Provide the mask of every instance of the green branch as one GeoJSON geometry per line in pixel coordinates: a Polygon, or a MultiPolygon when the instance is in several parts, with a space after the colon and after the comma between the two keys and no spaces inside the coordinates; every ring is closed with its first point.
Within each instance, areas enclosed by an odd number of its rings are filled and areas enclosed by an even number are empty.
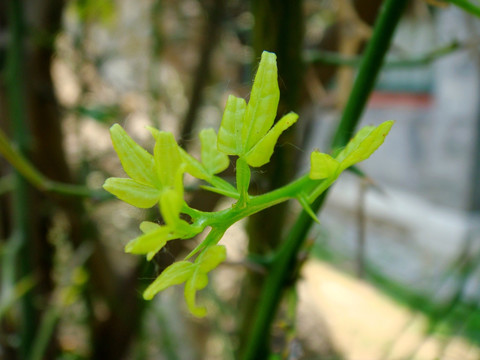
{"type": "MultiPolygon", "coordinates": [[[[24,37],[23,9],[21,2],[10,0],[7,4],[7,16],[10,35],[7,52],[6,75],[6,89],[9,118],[14,138],[19,147],[18,153],[26,152],[28,146],[28,139],[25,132],[26,117],[24,99],[24,71],[23,67],[24,37]]],[[[19,266],[14,277],[19,280],[32,276],[33,268],[30,261],[25,261],[30,256],[28,243],[32,230],[31,220],[29,216],[30,210],[29,188],[27,182],[16,172],[15,177],[15,187],[13,193],[13,218],[14,222],[13,237],[18,243],[18,252],[15,257],[19,266]]],[[[20,357],[26,359],[31,351],[34,335],[36,311],[32,294],[28,293],[21,297],[20,328],[20,344],[19,351],[20,357]]]]}
{"type": "MultiPolygon", "coordinates": [[[[359,121],[388,49],[395,29],[407,4],[408,0],[386,0],[380,12],[374,27],[373,34],[368,44],[361,62],[358,74],[332,143],[332,148],[337,148],[345,145],[351,137],[354,129],[359,121]]],[[[243,359],[248,360],[267,358],[269,353],[268,344],[270,337],[270,329],[280,301],[283,288],[292,274],[298,253],[304,242],[313,221],[311,217],[303,210],[292,229],[278,251],[268,274],[264,282],[264,288],[259,301],[258,309],[255,315],[255,320],[243,359]]],[[[315,212],[319,210],[324,201],[326,192],[312,203],[312,208],[315,212]]]]}
{"type": "MultiPolygon", "coordinates": [[[[423,66],[427,65],[443,57],[451,54],[468,46],[467,44],[462,44],[457,41],[452,41],[454,42],[423,54],[413,57],[406,58],[388,59],[384,63],[383,67],[387,69],[398,68],[409,68],[423,66]]],[[[306,63],[321,63],[331,65],[358,67],[362,60],[363,56],[346,56],[336,52],[319,50],[305,52],[304,59],[306,63]]]]}
{"type": "Polygon", "coordinates": [[[475,16],[480,17],[480,7],[477,6],[468,1],[464,0],[446,0],[446,2],[450,3],[457,6],[461,8],[467,12],[475,16]]]}
{"type": "Polygon", "coordinates": [[[22,155],[20,151],[13,146],[9,141],[5,133],[0,128],[0,154],[31,184],[40,191],[56,193],[61,195],[87,197],[100,197],[104,192],[100,190],[98,191],[93,190],[85,186],[58,182],[48,179],[39,171],[22,155]]]}

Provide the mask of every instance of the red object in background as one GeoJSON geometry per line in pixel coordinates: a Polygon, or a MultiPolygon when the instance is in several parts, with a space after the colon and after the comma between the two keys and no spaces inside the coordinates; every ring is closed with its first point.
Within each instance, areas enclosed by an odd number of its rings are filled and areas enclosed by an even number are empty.
{"type": "Polygon", "coordinates": [[[369,99],[368,106],[370,108],[385,108],[398,107],[421,108],[427,108],[432,106],[433,102],[433,95],[426,93],[407,93],[385,92],[381,92],[377,91],[372,93],[369,99]]]}

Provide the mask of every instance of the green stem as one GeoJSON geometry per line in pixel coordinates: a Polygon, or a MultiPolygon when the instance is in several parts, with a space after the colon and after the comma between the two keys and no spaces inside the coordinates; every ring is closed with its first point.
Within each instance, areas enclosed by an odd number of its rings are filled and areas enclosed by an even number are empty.
{"type": "Polygon", "coordinates": [[[236,193],[237,191],[235,187],[227,181],[220,177],[212,175],[207,181],[213,186],[220,189],[231,192],[236,195],[237,199],[238,198],[238,194],[236,193]]]}
{"type": "Polygon", "coordinates": [[[46,310],[44,314],[35,339],[29,360],[39,360],[43,359],[46,351],[51,340],[52,335],[54,332],[60,317],[60,310],[54,305],[50,305],[50,307],[46,310]]]}
{"type": "MultiPolygon", "coordinates": [[[[45,185],[44,185],[47,180],[39,171],[35,169],[21,153],[20,149],[15,149],[10,143],[5,133],[0,129],[0,152],[10,164],[32,184],[32,185],[41,190],[45,190],[45,185]]],[[[20,144],[18,144],[19,147],[24,147],[20,144]]]]}
{"type": "Polygon", "coordinates": [[[356,126],[360,119],[370,94],[374,86],[386,54],[389,48],[394,31],[400,19],[407,2],[406,0],[386,0],[380,11],[379,16],[375,24],[373,33],[371,38],[367,45],[360,67],[347,103],[342,115],[342,117],[332,142],[332,150],[346,145],[354,132],[356,126]]]}
{"type": "Polygon", "coordinates": [[[249,201],[248,211],[248,214],[243,216],[248,216],[283,202],[297,197],[299,193],[303,192],[308,193],[318,185],[319,181],[310,179],[308,173],[298,179],[284,186],[269,192],[262,195],[251,197],[249,201]]]}
{"type": "Polygon", "coordinates": [[[195,248],[192,252],[187,255],[186,259],[191,257],[203,249],[211,245],[218,243],[227,229],[238,221],[254,214],[290,199],[297,198],[299,193],[313,189],[318,185],[318,181],[311,180],[307,174],[293,182],[273,191],[257,196],[249,197],[248,206],[244,207],[240,206],[233,206],[227,209],[215,212],[205,212],[199,211],[190,207],[185,203],[181,211],[194,219],[193,225],[203,229],[208,226],[213,227],[205,240],[195,248]]]}
{"type": "MultiPolygon", "coordinates": [[[[6,80],[6,86],[8,99],[10,120],[12,127],[14,139],[18,145],[19,153],[28,151],[28,140],[25,128],[27,122],[24,102],[23,75],[23,16],[22,1],[9,0],[7,4],[8,18],[10,33],[10,40],[8,46],[6,80]]],[[[32,268],[28,243],[31,232],[31,226],[29,216],[30,201],[28,184],[20,174],[16,172],[16,184],[13,196],[14,237],[19,244],[19,251],[17,261],[19,267],[18,280],[32,275],[32,268]]],[[[31,293],[26,293],[21,300],[20,358],[26,359],[31,351],[36,323],[36,312],[31,293]]]]}
{"type": "Polygon", "coordinates": [[[0,128],[0,153],[26,180],[36,188],[41,191],[56,193],[61,195],[85,197],[99,197],[103,191],[96,191],[84,186],[58,182],[49,180],[31,164],[22,154],[20,150],[21,146],[18,140],[17,141],[19,149],[14,148],[10,143],[5,133],[0,128]]]}
{"type": "MultiPolygon", "coordinates": [[[[395,68],[409,68],[427,65],[442,57],[453,53],[458,50],[465,48],[467,44],[461,44],[457,41],[454,41],[447,45],[431,51],[425,54],[411,58],[401,59],[393,59],[385,61],[384,68],[388,69],[395,68]]],[[[305,61],[308,63],[321,63],[331,65],[338,65],[342,66],[359,67],[363,56],[346,56],[337,52],[316,50],[307,52],[304,56],[305,61]]]]}
{"type": "MultiPolygon", "coordinates": [[[[292,274],[298,253],[302,246],[313,221],[306,212],[302,211],[292,229],[285,240],[281,245],[275,257],[264,283],[264,286],[254,318],[255,319],[244,354],[243,359],[250,360],[268,358],[269,350],[270,328],[280,302],[282,291],[286,283],[292,274]]],[[[390,44],[393,34],[408,0],[386,0],[380,12],[374,27],[373,34],[366,48],[354,85],[332,143],[333,148],[345,145],[351,136],[361,116],[390,44]]],[[[325,198],[326,191],[319,198],[312,203],[312,208],[315,212],[319,210],[325,198]]]]}
{"type": "Polygon", "coordinates": [[[307,199],[308,203],[312,203],[322,194],[335,182],[338,177],[338,175],[334,177],[326,179],[317,186],[307,199]]]}
{"type": "Polygon", "coordinates": [[[250,168],[246,161],[241,157],[239,157],[236,162],[236,174],[237,190],[240,195],[240,197],[237,204],[241,207],[245,207],[249,199],[248,190],[250,182],[251,174],[250,168]]]}
{"type": "Polygon", "coordinates": [[[225,227],[229,227],[238,221],[266,209],[291,199],[297,198],[298,194],[308,190],[312,190],[318,185],[319,181],[310,179],[307,173],[298,179],[280,188],[262,195],[254,196],[249,196],[248,206],[244,207],[235,205],[227,209],[215,212],[203,212],[184,206],[182,211],[195,218],[194,225],[200,225],[204,227],[209,226],[220,229],[225,227]]]}
{"type": "MultiPolygon", "coordinates": [[[[97,190],[91,189],[86,186],[64,183],[48,180],[44,184],[46,187],[46,191],[54,193],[61,195],[82,197],[89,198],[87,197],[94,198],[105,198],[105,191],[101,190],[102,189],[97,190]]],[[[106,195],[107,197],[111,197],[110,195],[106,195]]]]}
{"type": "Polygon", "coordinates": [[[448,2],[457,6],[461,8],[467,12],[478,17],[480,17],[480,7],[477,6],[465,0],[445,0],[448,2]]]}
{"type": "Polygon", "coordinates": [[[225,180],[217,176],[213,175],[204,180],[213,186],[209,186],[201,185],[200,187],[206,190],[220,194],[229,197],[239,200],[240,196],[236,188],[225,180]]]}
{"type": "Polygon", "coordinates": [[[187,260],[196,254],[204,249],[208,248],[209,246],[217,244],[219,242],[230,225],[227,226],[225,225],[221,227],[213,227],[212,229],[207,236],[203,242],[201,243],[185,257],[185,260],[187,260]]]}

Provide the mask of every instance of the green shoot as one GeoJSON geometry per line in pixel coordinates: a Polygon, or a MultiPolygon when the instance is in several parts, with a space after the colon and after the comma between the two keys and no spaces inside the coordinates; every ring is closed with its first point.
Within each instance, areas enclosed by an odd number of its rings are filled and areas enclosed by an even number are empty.
{"type": "Polygon", "coordinates": [[[332,185],[343,171],[353,165],[366,159],[382,144],[394,121],[388,121],[376,127],[367,125],[335,157],[315,151],[311,155],[311,169],[309,173],[280,188],[264,194],[253,196],[248,192],[252,167],[260,167],[269,162],[280,134],[297,121],[298,115],[294,113],[285,114],[273,127],[279,99],[276,58],[275,54],[264,52],[255,78],[249,103],[242,99],[229,96],[218,134],[212,129],[202,130],[200,134],[201,146],[201,161],[197,160],[178,146],[172,134],[149,128],[156,142],[152,155],[133,141],[118,124],[113,125],[110,131],[114,147],[129,178],[109,178],[104,185],[105,189],[125,202],[140,208],[148,208],[158,204],[165,226],[149,222],[142,222],[140,228],[143,234],[129,242],[124,251],[134,254],[146,255],[149,260],[170,241],[176,239],[189,239],[209,228],[209,235],[185,259],[169,266],[144,292],[144,299],[151,299],[159,292],[173,285],[185,283],[185,299],[190,312],[199,318],[206,314],[206,308],[195,305],[196,292],[204,288],[208,282],[207,274],[227,258],[225,247],[217,245],[227,229],[239,220],[289,199],[296,199],[314,220],[319,221],[309,205],[332,185]],[[205,189],[236,199],[234,206],[215,212],[203,212],[190,208],[184,199],[183,176],[185,172],[206,183],[205,189]],[[228,167],[229,155],[236,156],[236,187],[216,175],[228,167]],[[191,217],[190,224],[179,217],[183,212],[191,217]],[[188,260],[196,255],[195,261],[188,260]]]}

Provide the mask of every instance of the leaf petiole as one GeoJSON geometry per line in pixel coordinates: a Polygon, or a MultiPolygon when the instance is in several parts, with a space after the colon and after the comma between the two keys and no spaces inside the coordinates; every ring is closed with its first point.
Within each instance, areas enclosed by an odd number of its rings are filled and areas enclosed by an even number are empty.
{"type": "Polygon", "coordinates": [[[184,260],[187,260],[199,252],[213,245],[215,245],[220,241],[224,234],[227,229],[227,227],[223,228],[212,228],[211,230],[205,239],[198,245],[186,256],[184,260]]]}

